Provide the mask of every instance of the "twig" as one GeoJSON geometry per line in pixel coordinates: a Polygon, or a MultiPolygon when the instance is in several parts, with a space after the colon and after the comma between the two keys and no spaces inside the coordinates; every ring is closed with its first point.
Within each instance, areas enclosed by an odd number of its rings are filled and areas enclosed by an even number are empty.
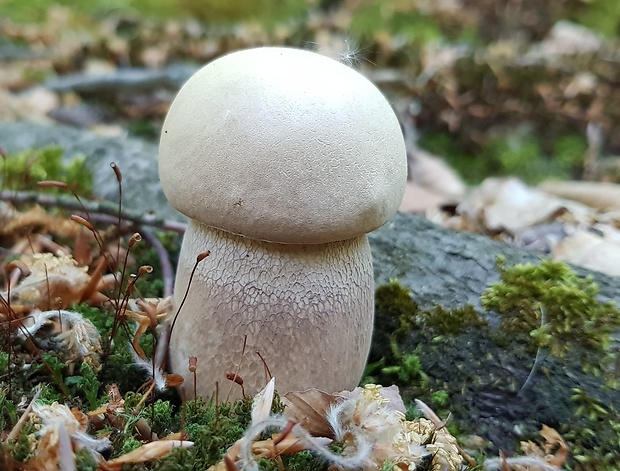
{"type": "MultiPolygon", "coordinates": [[[[118,223],[119,213],[117,204],[107,201],[82,201],[82,204],[69,197],[59,195],[41,194],[43,193],[24,191],[12,191],[4,190],[0,192],[0,200],[15,203],[35,203],[45,207],[57,207],[75,211],[84,211],[85,208],[92,215],[93,213],[111,216],[115,217],[116,223],[118,223]]],[[[123,222],[127,221],[142,226],[150,226],[172,231],[182,234],[186,231],[186,224],[175,221],[159,218],[153,214],[140,214],[124,210],[120,213],[120,217],[123,222]]]]}
{"type": "Polygon", "coordinates": [[[143,227],[140,227],[139,231],[147,242],[156,252],[158,256],[161,268],[161,274],[163,281],[163,296],[166,297],[171,296],[173,292],[174,278],[174,269],[169,257],[169,254],[163,245],[153,233],[143,227]]]}
{"type": "Polygon", "coordinates": [[[119,208],[112,203],[107,201],[100,202],[86,201],[79,202],[67,197],[30,192],[0,191],[0,200],[9,201],[16,203],[33,202],[45,207],[58,207],[71,210],[88,211],[92,222],[115,224],[129,224],[135,227],[155,250],[159,258],[164,286],[164,297],[170,296],[173,292],[174,276],[174,270],[167,251],[157,237],[142,226],[150,226],[172,231],[183,234],[186,228],[185,224],[179,222],[161,219],[151,215],[144,216],[121,210],[119,218],[119,208]]]}

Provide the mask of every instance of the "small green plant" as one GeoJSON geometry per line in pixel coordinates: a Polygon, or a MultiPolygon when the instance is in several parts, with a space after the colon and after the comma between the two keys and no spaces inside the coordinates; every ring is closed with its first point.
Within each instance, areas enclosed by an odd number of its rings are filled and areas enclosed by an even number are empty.
{"type": "Polygon", "coordinates": [[[95,459],[87,448],[83,448],[75,453],[76,468],[80,471],[97,471],[99,468],[98,464],[95,459]]]}
{"type": "Polygon", "coordinates": [[[417,381],[425,385],[428,380],[428,376],[424,373],[420,359],[417,354],[410,354],[402,355],[397,353],[396,357],[399,361],[398,364],[384,367],[381,369],[381,373],[389,377],[394,377],[401,385],[409,385],[416,381],[417,381]]]}
{"type": "Polygon", "coordinates": [[[9,357],[8,353],[0,351],[0,376],[1,376],[8,373],[9,357]]]}
{"type": "Polygon", "coordinates": [[[16,423],[18,418],[18,411],[13,402],[9,400],[6,396],[6,391],[0,389],[0,430],[5,430],[16,423]]]}
{"type": "Polygon", "coordinates": [[[159,436],[164,436],[171,432],[171,428],[173,420],[173,408],[169,401],[158,400],[145,408],[142,415],[150,421],[153,431],[159,436]]]}
{"type": "Polygon", "coordinates": [[[504,175],[518,176],[528,183],[535,183],[546,177],[561,178],[569,178],[583,166],[583,159],[587,149],[587,142],[583,136],[575,134],[566,134],[558,137],[551,143],[547,144],[544,140],[525,129],[508,135],[497,135],[480,144],[456,143],[454,137],[445,132],[429,132],[423,135],[420,141],[421,147],[446,159],[455,170],[467,181],[477,183],[489,176],[504,175]]]}
{"type": "Polygon", "coordinates": [[[128,453],[136,449],[142,445],[142,443],[132,435],[128,435],[125,439],[120,449],[120,453],[123,454],[128,453]]]}
{"type": "Polygon", "coordinates": [[[411,7],[409,2],[401,0],[386,0],[382,2],[369,2],[356,10],[353,14],[350,28],[352,33],[360,37],[372,37],[375,33],[389,31],[417,44],[423,44],[442,37],[442,32],[438,23],[430,16],[422,13],[416,9],[411,7]]]}
{"type": "Polygon", "coordinates": [[[605,471],[614,471],[618,469],[620,453],[620,413],[612,406],[604,403],[602,399],[587,393],[583,388],[573,388],[571,400],[575,407],[570,426],[565,426],[563,431],[565,437],[570,443],[571,454],[574,460],[581,465],[583,469],[595,469],[605,471]]]}
{"type": "Polygon", "coordinates": [[[97,408],[100,402],[98,398],[100,384],[96,374],[90,365],[83,363],[80,368],[80,374],[78,375],[68,377],[65,381],[73,395],[81,393],[86,399],[89,410],[93,410],[97,408]]]}
{"type": "Polygon", "coordinates": [[[421,318],[421,323],[426,327],[435,329],[440,335],[451,334],[457,334],[470,327],[484,327],[488,326],[488,321],[480,316],[473,306],[469,304],[461,308],[445,309],[440,306],[436,306],[433,310],[425,313],[421,318]]]}
{"type": "Polygon", "coordinates": [[[610,38],[617,38],[620,27],[620,3],[614,0],[595,0],[593,1],[583,2],[577,3],[578,7],[573,14],[575,20],[596,31],[601,33],[610,38]]]}
{"type": "Polygon", "coordinates": [[[443,390],[439,390],[431,393],[431,397],[434,404],[438,406],[444,406],[448,404],[449,395],[447,391],[443,390]]]}
{"type": "Polygon", "coordinates": [[[37,432],[35,425],[30,422],[27,422],[15,442],[9,444],[9,448],[15,460],[24,462],[31,458],[33,454],[32,443],[29,435],[37,432]]]}

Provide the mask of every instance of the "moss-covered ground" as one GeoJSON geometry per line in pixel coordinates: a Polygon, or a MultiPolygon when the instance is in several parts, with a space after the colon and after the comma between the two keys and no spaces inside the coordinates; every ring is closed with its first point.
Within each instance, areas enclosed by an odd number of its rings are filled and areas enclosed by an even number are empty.
{"type": "Polygon", "coordinates": [[[366,381],[399,384],[405,402],[421,399],[433,407],[445,418],[450,413],[452,431],[468,443],[473,435],[481,437],[485,445],[478,445],[477,452],[495,456],[499,450],[512,454],[519,450],[519,442],[534,439],[543,423],[558,430],[568,442],[572,469],[614,470],[620,465],[620,391],[618,387],[616,365],[617,353],[613,339],[620,323],[620,317],[614,305],[597,300],[597,286],[589,279],[582,279],[564,263],[544,261],[539,265],[498,266],[501,279],[481,296],[485,307],[498,313],[501,320],[492,324],[470,305],[451,312],[439,307],[430,312],[420,310],[407,289],[395,281],[378,288],[376,300],[376,331],[366,381]],[[543,320],[540,312],[547,312],[543,320]]]}

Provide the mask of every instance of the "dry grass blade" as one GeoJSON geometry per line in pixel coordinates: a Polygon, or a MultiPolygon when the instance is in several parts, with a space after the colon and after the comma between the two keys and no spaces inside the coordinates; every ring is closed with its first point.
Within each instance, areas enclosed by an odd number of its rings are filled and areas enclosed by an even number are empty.
{"type": "Polygon", "coordinates": [[[271,413],[271,409],[273,401],[275,389],[275,378],[271,378],[267,385],[258,393],[254,397],[252,405],[251,418],[251,423],[256,424],[268,418],[271,413]]]}
{"type": "Polygon", "coordinates": [[[122,469],[123,465],[128,464],[133,464],[142,463],[161,458],[169,453],[175,448],[190,448],[195,444],[189,441],[167,440],[161,440],[145,444],[130,452],[119,457],[106,462],[100,463],[100,469],[108,471],[118,471],[122,469]]]}

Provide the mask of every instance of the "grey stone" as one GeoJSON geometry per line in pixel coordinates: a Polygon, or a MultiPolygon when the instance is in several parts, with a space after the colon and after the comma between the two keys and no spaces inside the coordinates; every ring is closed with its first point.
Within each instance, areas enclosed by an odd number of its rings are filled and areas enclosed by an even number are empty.
{"type": "MultiPolygon", "coordinates": [[[[518,263],[539,263],[541,256],[527,250],[491,240],[484,236],[442,228],[421,217],[399,213],[392,221],[370,235],[377,284],[383,284],[394,278],[412,289],[413,296],[423,309],[429,309],[438,304],[447,308],[460,307],[470,303],[482,313],[479,298],[487,286],[499,279],[495,266],[498,255],[504,255],[508,266],[518,263]]],[[[620,306],[620,284],[617,278],[579,268],[574,269],[582,276],[592,275],[600,288],[602,301],[613,300],[620,306]]]]}
{"type": "Polygon", "coordinates": [[[50,126],[21,122],[0,123],[0,147],[9,153],[27,149],[53,145],[58,145],[64,148],[64,158],[71,159],[78,155],[86,156],[87,165],[94,175],[94,188],[97,196],[113,201],[118,201],[118,188],[116,179],[110,165],[114,161],[121,170],[123,178],[123,207],[140,213],[155,212],[160,218],[184,220],[183,216],[171,207],[164,196],[159,184],[157,161],[157,145],[133,137],[104,137],[88,131],[60,125],[50,126]]]}

